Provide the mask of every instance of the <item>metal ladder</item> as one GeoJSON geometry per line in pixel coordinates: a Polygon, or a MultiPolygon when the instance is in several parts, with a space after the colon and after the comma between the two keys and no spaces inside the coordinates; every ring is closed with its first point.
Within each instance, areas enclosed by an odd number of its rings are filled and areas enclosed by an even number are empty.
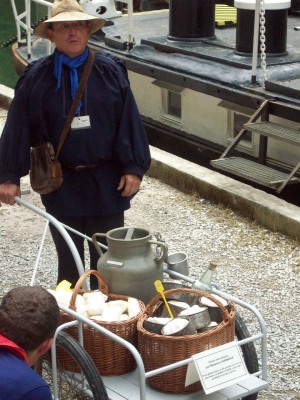
{"type": "MultiPolygon", "coordinates": [[[[272,189],[279,193],[289,184],[300,184],[300,177],[295,176],[300,168],[300,161],[292,168],[291,172],[284,172],[273,167],[267,166],[267,156],[268,138],[272,138],[282,142],[292,144],[300,148],[300,130],[286,127],[269,121],[270,107],[276,101],[270,100],[265,100],[251,117],[238,134],[219,159],[209,161],[210,165],[216,169],[221,170],[230,174],[272,189]],[[257,160],[251,160],[240,156],[236,157],[234,156],[228,157],[233,151],[248,131],[255,133],[260,135],[259,144],[259,154],[257,160]],[[257,121],[261,116],[261,122],[257,121]]],[[[277,103],[277,109],[288,106],[277,103]]],[[[300,114],[300,108],[296,111],[300,114]]]]}

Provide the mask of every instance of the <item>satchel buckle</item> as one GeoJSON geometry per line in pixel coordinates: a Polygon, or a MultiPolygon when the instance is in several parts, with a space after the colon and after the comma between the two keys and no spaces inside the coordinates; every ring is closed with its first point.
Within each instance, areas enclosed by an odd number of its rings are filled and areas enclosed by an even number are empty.
{"type": "Polygon", "coordinates": [[[56,157],[55,156],[55,152],[53,147],[51,143],[50,142],[46,142],[46,146],[48,147],[49,151],[49,156],[51,160],[51,161],[55,161],[56,157]]]}

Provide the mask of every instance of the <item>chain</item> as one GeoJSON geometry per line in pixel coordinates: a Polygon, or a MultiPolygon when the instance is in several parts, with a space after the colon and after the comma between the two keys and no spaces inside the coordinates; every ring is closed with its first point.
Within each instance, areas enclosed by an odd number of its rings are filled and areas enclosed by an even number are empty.
{"type": "Polygon", "coordinates": [[[266,53],[266,47],[265,43],[266,39],[265,34],[266,29],[265,28],[265,4],[264,0],[261,0],[260,3],[260,52],[261,50],[260,56],[261,60],[262,78],[262,85],[264,89],[265,87],[265,82],[267,79],[267,74],[266,53]]]}

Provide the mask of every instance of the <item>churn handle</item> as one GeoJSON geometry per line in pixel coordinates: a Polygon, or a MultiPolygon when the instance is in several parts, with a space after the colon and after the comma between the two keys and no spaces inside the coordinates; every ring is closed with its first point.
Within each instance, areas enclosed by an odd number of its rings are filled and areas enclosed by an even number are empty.
{"type": "Polygon", "coordinates": [[[96,233],[92,235],[92,240],[95,247],[97,251],[100,256],[100,258],[103,254],[103,253],[99,244],[96,238],[97,237],[105,237],[106,239],[106,234],[104,233],[96,233]]]}
{"type": "Polygon", "coordinates": [[[154,260],[154,261],[158,262],[165,258],[167,256],[168,250],[168,246],[163,242],[152,240],[148,240],[148,243],[153,244],[155,244],[161,247],[162,247],[162,253],[159,257],[155,257],[154,260]]]}

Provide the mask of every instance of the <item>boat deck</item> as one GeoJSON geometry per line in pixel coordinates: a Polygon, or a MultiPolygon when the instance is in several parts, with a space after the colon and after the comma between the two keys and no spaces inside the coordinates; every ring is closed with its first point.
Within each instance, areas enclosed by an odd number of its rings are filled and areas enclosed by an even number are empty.
{"type": "MultiPolygon", "coordinates": [[[[160,67],[168,71],[202,79],[221,84],[251,89],[251,82],[252,56],[236,54],[236,25],[226,25],[222,28],[215,28],[215,39],[202,39],[195,41],[181,41],[169,40],[169,10],[161,10],[148,13],[135,14],[133,18],[133,36],[136,44],[133,48],[125,57],[130,60],[134,60],[160,67]]],[[[271,92],[280,93],[284,96],[293,98],[297,105],[300,98],[300,50],[299,46],[300,38],[300,16],[289,15],[287,21],[287,37],[286,54],[276,55],[267,53],[266,61],[268,78],[265,84],[265,89],[271,92]]],[[[128,17],[123,17],[114,20],[114,25],[110,28],[113,35],[119,34],[121,39],[127,40],[126,36],[128,21],[128,17]]],[[[99,47],[103,48],[107,47],[93,36],[90,42],[95,48],[99,47]]],[[[257,82],[262,79],[262,70],[260,64],[260,58],[258,58],[257,82]]],[[[121,54],[126,54],[124,50],[115,50],[121,54]]],[[[256,93],[259,88],[253,87],[256,93]]]]}
{"type": "MultiPolygon", "coordinates": [[[[249,73],[247,73],[252,67],[252,56],[237,55],[235,51],[236,37],[236,27],[232,25],[215,29],[215,38],[188,42],[171,40],[168,39],[169,23],[169,14],[167,9],[163,11],[149,14],[146,13],[134,16],[134,22],[133,35],[138,45],[130,52],[130,56],[143,59],[149,62],[160,63],[171,69],[183,70],[210,79],[220,80],[226,83],[247,84],[249,73]],[[224,64],[229,68],[224,71],[224,64]],[[174,67],[175,57],[177,62],[174,67]]],[[[300,77],[300,50],[299,46],[300,36],[300,30],[295,30],[300,24],[300,17],[289,16],[287,23],[287,54],[278,55],[268,54],[267,48],[267,67],[271,67],[270,75],[271,79],[282,81],[281,86],[287,80],[295,79],[300,77]]],[[[115,26],[124,36],[126,18],[115,20],[115,26]]],[[[260,58],[257,63],[260,67],[260,58]]]]}
{"type": "MultiPolygon", "coordinates": [[[[215,27],[215,37],[190,41],[169,40],[169,9],[148,12],[134,13],[132,17],[132,35],[134,44],[132,49],[128,50],[128,28],[129,18],[126,14],[108,21],[108,24],[102,30],[91,36],[89,44],[92,48],[106,50],[114,53],[132,63],[139,63],[156,66],[163,69],[169,73],[177,73],[227,86],[231,86],[243,88],[251,86],[252,57],[248,55],[237,55],[236,50],[236,27],[233,23],[220,28],[215,27]]],[[[279,92],[284,96],[291,97],[298,105],[300,98],[300,50],[299,46],[300,38],[300,17],[295,15],[289,15],[287,22],[287,37],[286,54],[276,55],[267,53],[266,63],[268,77],[265,88],[271,92],[279,92]]],[[[46,54],[48,41],[41,39],[33,40],[31,62],[46,54]]],[[[27,47],[23,46],[16,50],[21,60],[27,59],[27,47]]],[[[257,81],[260,82],[263,76],[260,65],[260,61],[258,57],[257,81]]]]}

